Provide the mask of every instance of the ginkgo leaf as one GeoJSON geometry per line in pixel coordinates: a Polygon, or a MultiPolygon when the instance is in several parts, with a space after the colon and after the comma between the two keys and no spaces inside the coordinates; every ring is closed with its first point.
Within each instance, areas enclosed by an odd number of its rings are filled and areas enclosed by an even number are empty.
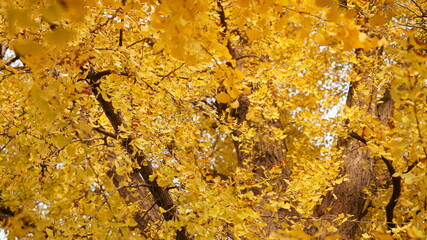
{"type": "Polygon", "coordinates": [[[231,101],[231,97],[226,93],[224,92],[220,92],[220,93],[216,95],[216,99],[221,103],[227,103],[231,101]]]}
{"type": "Polygon", "coordinates": [[[321,7],[325,7],[330,6],[334,4],[334,1],[332,0],[316,0],[315,2],[317,6],[321,7]]]}
{"type": "Polygon", "coordinates": [[[362,236],[364,238],[370,239],[372,237],[367,233],[363,233],[362,236]]]}
{"type": "Polygon", "coordinates": [[[233,108],[238,108],[239,106],[239,102],[240,101],[236,100],[230,104],[230,107],[233,108]]]}
{"type": "Polygon", "coordinates": [[[322,45],[328,45],[329,43],[329,39],[325,32],[319,32],[315,34],[314,33],[313,39],[317,44],[322,45]]]}
{"type": "Polygon", "coordinates": [[[425,238],[425,202],[426,142],[424,138],[427,129],[426,50],[425,18],[416,16],[425,6],[422,1],[348,1],[347,7],[335,0],[293,1],[264,0],[170,1],[75,0],[47,1],[13,0],[0,2],[1,30],[0,53],[0,204],[4,221],[2,228],[9,238],[75,238],[110,239],[226,239],[231,236],[244,239],[311,239],[322,236],[327,239],[379,238],[425,238]],[[392,178],[401,180],[400,193],[393,210],[395,228],[384,216],[390,216],[389,200],[392,189],[385,189],[390,179],[388,170],[395,168],[392,178]],[[369,202],[372,207],[362,221],[350,221],[363,211],[369,202]],[[305,228],[314,225],[309,235],[305,228]]]}
{"type": "Polygon", "coordinates": [[[46,40],[52,43],[57,45],[61,45],[66,43],[71,40],[74,37],[75,33],[73,30],[63,28],[59,27],[60,28],[56,28],[51,32],[46,33],[46,40]]]}
{"type": "Polygon", "coordinates": [[[11,28],[13,23],[22,28],[29,28],[37,26],[36,22],[32,19],[31,19],[29,11],[26,10],[13,7],[10,7],[7,12],[7,15],[10,25],[11,28]]]}
{"type": "Polygon", "coordinates": [[[239,96],[240,92],[236,86],[232,86],[234,87],[229,88],[227,92],[232,99],[236,99],[239,96]]]}
{"type": "Polygon", "coordinates": [[[64,12],[60,5],[53,5],[43,10],[42,15],[43,13],[43,18],[49,23],[54,24],[58,24],[60,23],[60,19],[64,17],[64,12]]]}
{"type": "Polygon", "coordinates": [[[249,38],[253,40],[255,40],[261,37],[262,37],[262,33],[254,30],[247,30],[246,32],[249,38]]]}
{"type": "MultiPolygon", "coordinates": [[[[324,238],[324,240],[336,240],[341,239],[341,236],[339,235],[333,234],[335,235],[329,235],[324,238]]],[[[327,230],[330,232],[336,232],[336,228],[331,228],[330,226],[327,230]]]]}
{"type": "Polygon", "coordinates": [[[414,226],[413,226],[409,229],[408,230],[408,234],[411,238],[418,239],[416,238],[421,239],[422,239],[427,237],[427,234],[421,230],[414,226]]]}
{"type": "Polygon", "coordinates": [[[385,14],[381,11],[378,11],[371,19],[370,17],[369,23],[375,26],[381,26],[388,22],[390,18],[387,17],[387,15],[383,15],[385,14]]]}
{"type": "Polygon", "coordinates": [[[154,44],[153,49],[155,52],[158,52],[164,49],[165,46],[163,42],[162,41],[158,41],[154,44]]]}
{"type": "Polygon", "coordinates": [[[33,40],[29,40],[17,39],[13,44],[14,50],[21,56],[38,54],[44,50],[42,45],[37,42],[33,40]]]}
{"type": "Polygon", "coordinates": [[[247,95],[251,93],[251,89],[250,88],[245,86],[243,89],[242,94],[247,95]]]}

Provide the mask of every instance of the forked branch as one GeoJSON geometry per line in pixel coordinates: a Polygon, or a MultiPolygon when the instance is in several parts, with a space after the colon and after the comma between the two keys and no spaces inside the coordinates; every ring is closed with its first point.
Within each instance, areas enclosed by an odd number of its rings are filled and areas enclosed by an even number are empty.
{"type": "MultiPolygon", "coordinates": [[[[389,230],[391,230],[397,226],[394,222],[393,224],[394,213],[394,209],[400,196],[401,192],[401,177],[399,176],[393,176],[396,172],[396,171],[391,161],[383,156],[381,156],[382,161],[384,162],[392,179],[392,195],[387,205],[386,206],[386,216],[387,226],[389,230]]],[[[350,136],[359,141],[365,144],[367,144],[368,140],[354,132],[349,134],[350,136]]]]}
{"type": "MultiPolygon", "coordinates": [[[[146,183],[150,192],[154,198],[157,205],[165,210],[162,214],[166,221],[172,220],[176,218],[176,208],[170,195],[167,188],[161,187],[158,184],[156,179],[151,180],[150,177],[153,173],[153,168],[150,162],[147,161],[144,153],[130,144],[133,139],[129,138],[121,138],[121,145],[126,152],[132,159],[134,161],[138,163],[139,168],[134,168],[133,170],[141,175],[146,183]]],[[[115,131],[115,134],[109,133],[100,129],[97,129],[98,133],[100,130],[105,135],[111,135],[111,137],[118,136],[119,131],[119,127],[123,126],[123,121],[118,112],[114,107],[111,101],[106,100],[101,92],[100,93],[101,78],[112,73],[113,72],[109,70],[98,72],[91,68],[88,73],[86,79],[89,83],[96,98],[110,122],[115,131]]],[[[186,240],[191,239],[188,235],[186,229],[184,228],[176,231],[176,240],[186,240]]],[[[137,221],[142,219],[136,219],[137,221]]],[[[107,98],[108,94],[106,94],[107,98]]]]}

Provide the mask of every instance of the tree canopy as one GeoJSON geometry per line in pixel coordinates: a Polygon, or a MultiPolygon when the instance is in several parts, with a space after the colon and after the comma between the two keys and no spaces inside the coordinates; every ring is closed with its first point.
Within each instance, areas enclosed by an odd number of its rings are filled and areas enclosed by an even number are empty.
{"type": "Polygon", "coordinates": [[[8,0],[0,2],[0,219],[9,239],[351,239],[422,239],[427,237],[427,179],[426,175],[427,143],[427,2],[412,0],[199,0],[195,1],[175,0],[8,0]]]}

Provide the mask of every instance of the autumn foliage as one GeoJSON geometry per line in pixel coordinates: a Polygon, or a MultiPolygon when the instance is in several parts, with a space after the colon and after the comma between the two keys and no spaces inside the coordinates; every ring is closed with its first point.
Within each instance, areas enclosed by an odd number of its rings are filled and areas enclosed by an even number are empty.
{"type": "Polygon", "coordinates": [[[427,237],[427,179],[426,175],[427,137],[427,4],[417,0],[379,1],[349,0],[199,0],[195,1],[139,0],[3,0],[0,4],[0,222],[9,239],[388,239],[423,239],[427,237]]]}

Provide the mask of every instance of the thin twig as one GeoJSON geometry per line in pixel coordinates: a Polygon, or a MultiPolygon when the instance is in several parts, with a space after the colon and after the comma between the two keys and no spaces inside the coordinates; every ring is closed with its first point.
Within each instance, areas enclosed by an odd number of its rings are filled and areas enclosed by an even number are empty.
{"type": "Polygon", "coordinates": [[[202,45],[201,45],[204,51],[206,51],[212,58],[216,64],[221,70],[222,68],[214,56],[202,45]]]}
{"type": "Polygon", "coordinates": [[[121,186],[116,188],[115,191],[116,191],[126,188],[130,188],[145,187],[149,188],[154,187],[148,184],[129,184],[131,185],[127,185],[121,186]]]}
{"type": "Polygon", "coordinates": [[[413,2],[414,4],[419,10],[422,14],[422,16],[425,16],[426,15],[423,8],[414,0],[411,0],[412,4],[413,2]]]}
{"type": "Polygon", "coordinates": [[[152,210],[156,204],[157,203],[153,203],[149,209],[145,211],[145,213],[139,218],[137,222],[139,223],[139,221],[143,220],[150,210],[152,210]]]}
{"type": "Polygon", "coordinates": [[[398,3],[394,3],[397,5],[400,7],[401,7],[411,12],[416,16],[419,17],[419,16],[415,11],[411,9],[407,6],[403,5],[405,4],[398,3]]]}
{"type": "Polygon", "coordinates": [[[240,56],[235,58],[235,60],[239,60],[245,58],[256,58],[263,62],[265,61],[260,57],[255,55],[243,55],[245,56],[240,56]]]}
{"type": "Polygon", "coordinates": [[[151,46],[153,46],[155,42],[153,38],[149,37],[150,38],[144,38],[137,41],[125,47],[128,48],[129,48],[137,44],[142,42],[146,43],[151,46]]]}
{"type": "Polygon", "coordinates": [[[5,149],[10,142],[17,136],[21,134],[23,132],[27,130],[25,129],[24,129],[20,131],[16,133],[16,134],[9,138],[9,139],[6,143],[1,146],[0,151],[1,152],[5,149]]]}
{"type": "Polygon", "coordinates": [[[162,79],[163,80],[168,77],[176,71],[180,69],[181,67],[185,65],[185,63],[183,63],[178,67],[176,68],[171,71],[166,75],[163,76],[162,79]]]}
{"type": "Polygon", "coordinates": [[[325,19],[319,16],[313,14],[309,12],[306,12],[294,9],[284,6],[282,7],[290,11],[296,12],[300,14],[311,16],[311,17],[316,18],[323,21],[327,21],[327,19],[325,19]]]}

